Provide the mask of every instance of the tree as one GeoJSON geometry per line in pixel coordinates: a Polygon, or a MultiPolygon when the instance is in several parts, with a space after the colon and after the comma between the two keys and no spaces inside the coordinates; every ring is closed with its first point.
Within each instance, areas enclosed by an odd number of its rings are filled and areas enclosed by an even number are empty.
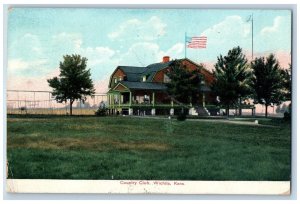
{"type": "Polygon", "coordinates": [[[191,71],[188,70],[185,65],[182,65],[179,60],[175,60],[170,66],[170,70],[168,71],[167,75],[170,79],[170,82],[166,84],[168,93],[173,100],[179,103],[186,104],[192,104],[196,103],[199,98],[201,82],[202,78],[200,74],[200,70],[198,69],[191,71]]]}
{"type": "Polygon", "coordinates": [[[279,70],[281,71],[281,77],[283,80],[283,86],[284,92],[284,96],[286,101],[291,100],[292,82],[291,83],[292,78],[291,73],[292,68],[291,64],[289,64],[289,68],[287,69],[283,69],[279,70]]]}
{"type": "Polygon", "coordinates": [[[280,68],[278,62],[273,54],[270,54],[266,59],[263,57],[257,58],[251,62],[251,66],[253,70],[253,76],[251,85],[253,92],[254,103],[265,104],[265,118],[268,114],[267,108],[272,104],[276,105],[280,105],[282,101],[283,101],[285,97],[284,90],[284,81],[282,77],[283,72],[280,68]]]}
{"type": "Polygon", "coordinates": [[[240,47],[236,47],[228,51],[227,57],[220,55],[215,65],[215,69],[213,72],[215,79],[214,83],[212,85],[212,89],[219,98],[221,104],[225,106],[226,110],[227,116],[229,116],[229,110],[230,106],[235,106],[233,105],[241,104],[242,98],[248,96],[251,90],[249,85],[252,74],[247,64],[247,60],[240,47]]]}
{"type": "Polygon", "coordinates": [[[55,96],[56,101],[60,103],[70,101],[70,115],[72,115],[72,106],[74,101],[77,100],[85,101],[87,96],[94,94],[95,92],[94,86],[91,77],[90,70],[86,69],[87,65],[87,59],[78,55],[65,55],[63,57],[64,61],[60,63],[59,67],[60,71],[59,77],[55,77],[47,80],[49,84],[53,89],[52,95],[55,96]]]}
{"type": "Polygon", "coordinates": [[[197,103],[197,102],[199,98],[201,83],[202,78],[200,74],[200,70],[198,69],[191,71],[188,70],[185,65],[184,65],[177,60],[175,60],[170,66],[170,68],[168,72],[167,71],[167,75],[170,79],[169,83],[166,84],[167,88],[167,91],[172,100],[181,105],[181,111],[179,115],[177,116],[177,120],[181,120],[181,121],[186,119],[186,114],[184,110],[184,106],[187,104],[192,104],[197,103]]]}
{"type": "MultiPolygon", "coordinates": [[[[284,80],[283,84],[284,88],[284,92],[285,100],[292,100],[292,74],[291,76],[292,70],[292,66],[293,65],[289,64],[289,68],[285,70],[282,71],[283,79],[284,80]]],[[[292,104],[291,102],[288,106],[287,110],[284,113],[284,118],[288,120],[292,119],[291,118],[292,104]]]]}

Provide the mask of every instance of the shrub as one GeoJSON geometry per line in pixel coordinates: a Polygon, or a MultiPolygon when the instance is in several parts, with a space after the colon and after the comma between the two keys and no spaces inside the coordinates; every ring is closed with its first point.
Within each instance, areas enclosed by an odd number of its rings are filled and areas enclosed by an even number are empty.
{"type": "Polygon", "coordinates": [[[291,120],[291,110],[292,112],[291,108],[291,104],[289,104],[288,109],[288,110],[284,112],[284,119],[287,120],[291,120]]]}
{"type": "Polygon", "coordinates": [[[95,113],[96,116],[106,116],[107,114],[107,108],[103,107],[100,106],[96,112],[95,113]]]}
{"type": "Polygon", "coordinates": [[[177,116],[177,120],[180,121],[185,121],[187,117],[185,112],[180,112],[177,116]]]}

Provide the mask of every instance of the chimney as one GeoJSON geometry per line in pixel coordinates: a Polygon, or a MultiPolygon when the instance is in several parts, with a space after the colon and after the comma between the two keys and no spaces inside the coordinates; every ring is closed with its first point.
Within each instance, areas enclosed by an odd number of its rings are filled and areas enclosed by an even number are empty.
{"type": "Polygon", "coordinates": [[[162,62],[165,63],[169,62],[170,61],[170,57],[168,56],[164,56],[162,62]]]}

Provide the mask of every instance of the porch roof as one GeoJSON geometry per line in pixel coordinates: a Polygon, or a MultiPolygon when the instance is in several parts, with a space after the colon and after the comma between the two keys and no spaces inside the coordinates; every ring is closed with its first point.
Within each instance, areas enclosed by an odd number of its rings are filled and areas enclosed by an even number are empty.
{"type": "MultiPolygon", "coordinates": [[[[125,81],[121,81],[117,84],[120,84],[126,88],[125,91],[127,88],[127,91],[132,90],[145,90],[162,91],[166,91],[167,88],[165,84],[161,83],[145,82],[135,82],[125,81]]],[[[206,85],[202,85],[199,87],[199,91],[204,92],[210,92],[211,90],[212,89],[208,86],[206,85]]],[[[111,89],[109,92],[113,92],[114,91],[119,92],[119,91],[111,89]]],[[[114,86],[117,87],[118,85],[114,86]]],[[[121,92],[123,92],[122,90],[121,92]]]]}
{"type": "Polygon", "coordinates": [[[150,82],[152,83],[146,82],[133,82],[125,81],[121,81],[120,83],[129,89],[134,90],[159,90],[163,91],[167,89],[167,86],[166,88],[165,84],[160,83],[156,83],[150,82]]]}

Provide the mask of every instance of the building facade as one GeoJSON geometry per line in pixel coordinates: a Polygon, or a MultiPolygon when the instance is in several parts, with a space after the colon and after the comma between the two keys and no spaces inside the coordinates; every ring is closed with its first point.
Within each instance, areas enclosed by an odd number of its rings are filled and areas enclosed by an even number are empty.
{"type": "MultiPolygon", "coordinates": [[[[109,83],[108,100],[108,108],[110,114],[141,115],[145,115],[168,114],[173,115],[179,110],[181,106],[173,101],[172,100],[167,93],[167,89],[166,85],[170,80],[167,74],[174,60],[170,60],[169,55],[162,58],[162,62],[151,64],[145,67],[125,66],[118,66],[111,75],[109,83]]],[[[187,69],[191,71],[196,69],[200,69],[200,73],[203,77],[203,82],[199,88],[199,102],[196,107],[189,106],[189,114],[198,115],[200,110],[208,113],[205,107],[215,101],[215,96],[211,93],[210,86],[214,80],[213,74],[209,71],[189,59],[185,58],[177,60],[187,69]]]]}

